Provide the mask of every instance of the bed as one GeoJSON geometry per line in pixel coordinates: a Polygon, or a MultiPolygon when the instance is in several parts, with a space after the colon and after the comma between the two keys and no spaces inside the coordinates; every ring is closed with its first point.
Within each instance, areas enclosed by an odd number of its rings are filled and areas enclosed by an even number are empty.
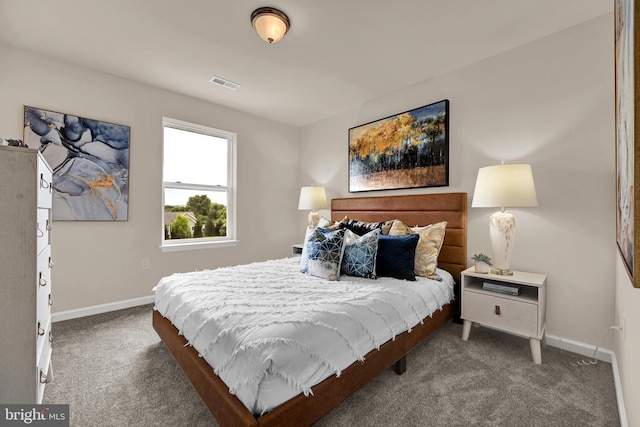
{"type": "MultiPolygon", "coordinates": [[[[385,369],[395,365],[396,372],[401,373],[405,370],[407,353],[446,322],[459,314],[457,298],[411,328],[411,333],[404,332],[365,355],[363,363],[353,363],[341,372],[340,376],[330,376],[312,388],[312,395],[299,394],[263,415],[255,415],[234,395],[230,393],[228,387],[173,324],[155,309],[153,313],[153,326],[221,426],[303,426],[312,424],[385,369]]],[[[438,259],[438,267],[448,271],[459,284],[461,272],[467,264],[466,247],[467,193],[440,193],[442,194],[347,198],[333,199],[331,203],[331,221],[340,221],[346,216],[364,221],[384,221],[397,218],[406,224],[425,225],[447,220],[446,234],[438,259]]]]}

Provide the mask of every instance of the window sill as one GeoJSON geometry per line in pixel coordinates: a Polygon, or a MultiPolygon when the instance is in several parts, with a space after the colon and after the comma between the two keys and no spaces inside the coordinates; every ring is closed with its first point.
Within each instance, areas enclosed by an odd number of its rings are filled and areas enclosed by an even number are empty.
{"type": "Polygon", "coordinates": [[[236,240],[226,240],[222,241],[191,242],[185,243],[164,244],[160,246],[161,252],[172,252],[192,250],[208,249],[224,247],[229,247],[236,246],[240,242],[236,240]]]}

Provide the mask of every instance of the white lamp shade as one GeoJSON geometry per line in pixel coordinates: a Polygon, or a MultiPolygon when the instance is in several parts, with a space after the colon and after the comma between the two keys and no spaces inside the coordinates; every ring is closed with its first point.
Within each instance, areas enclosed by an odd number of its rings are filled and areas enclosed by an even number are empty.
{"type": "Polygon", "coordinates": [[[531,166],[528,164],[504,164],[500,165],[479,168],[472,203],[472,207],[520,207],[537,206],[537,199],[531,166]]]}
{"type": "Polygon", "coordinates": [[[326,209],[328,205],[327,204],[326,196],[324,187],[317,187],[312,186],[308,187],[302,187],[300,193],[298,210],[311,210],[326,209]]]}

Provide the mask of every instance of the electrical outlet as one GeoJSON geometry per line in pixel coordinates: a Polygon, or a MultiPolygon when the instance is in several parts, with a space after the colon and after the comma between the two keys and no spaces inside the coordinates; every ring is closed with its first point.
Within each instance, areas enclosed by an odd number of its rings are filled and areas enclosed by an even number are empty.
{"type": "Polygon", "coordinates": [[[148,258],[143,258],[141,264],[143,270],[148,270],[150,267],[150,259],[148,258]]]}

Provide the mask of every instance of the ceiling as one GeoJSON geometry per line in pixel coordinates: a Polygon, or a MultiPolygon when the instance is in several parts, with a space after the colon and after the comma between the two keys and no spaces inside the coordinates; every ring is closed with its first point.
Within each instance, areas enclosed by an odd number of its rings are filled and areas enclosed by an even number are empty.
{"type": "Polygon", "coordinates": [[[46,1],[0,0],[0,42],[117,76],[204,100],[296,127],[301,127],[347,110],[384,95],[465,66],[613,11],[613,2],[609,0],[236,0],[50,0],[46,1]],[[291,19],[290,31],[280,43],[269,45],[259,38],[250,24],[250,12],[261,6],[278,7],[291,19]],[[233,91],[208,82],[214,74],[242,85],[239,90],[233,91]]]}

